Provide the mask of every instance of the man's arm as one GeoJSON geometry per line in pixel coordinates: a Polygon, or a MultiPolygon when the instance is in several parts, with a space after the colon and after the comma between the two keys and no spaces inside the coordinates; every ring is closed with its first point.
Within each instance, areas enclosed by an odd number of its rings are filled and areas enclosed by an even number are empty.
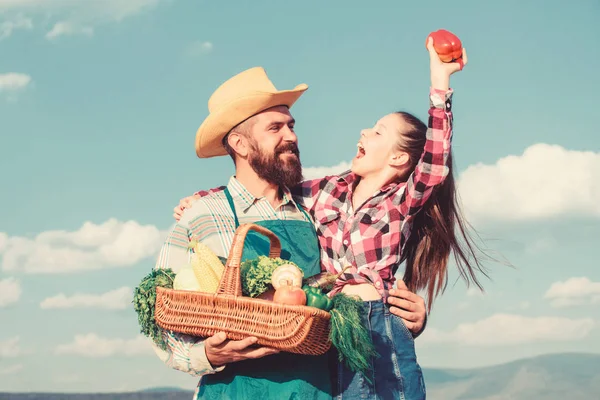
{"type": "MultiPolygon", "coordinates": [[[[163,331],[163,338],[167,346],[167,350],[162,350],[153,343],[153,349],[158,356],[165,364],[174,369],[182,371],[194,376],[201,376],[222,370],[223,368],[213,368],[206,355],[206,351],[204,341],[200,338],[168,331],[163,331]]],[[[186,218],[182,218],[174,227],[168,235],[166,240],[161,249],[155,268],[160,269],[171,268],[174,272],[178,272],[180,268],[189,263],[190,257],[190,250],[188,246],[190,239],[189,229],[186,218]]]]}
{"type": "MultiPolygon", "coordinates": [[[[196,376],[200,376],[221,371],[226,364],[247,359],[259,358],[280,352],[272,348],[252,346],[257,342],[257,337],[250,337],[237,341],[227,339],[224,332],[220,332],[205,340],[200,338],[173,332],[164,331],[163,336],[167,345],[167,351],[165,351],[153,345],[155,352],[164,363],[173,368],[196,376]]],[[[202,204],[194,204],[189,212],[184,213],[168,236],[161,250],[155,268],[169,268],[176,272],[183,266],[189,263],[191,250],[188,245],[192,237],[190,216],[198,213],[193,211],[193,207],[202,207],[202,204]]],[[[202,241],[205,237],[194,235],[194,239],[202,241]]]]}

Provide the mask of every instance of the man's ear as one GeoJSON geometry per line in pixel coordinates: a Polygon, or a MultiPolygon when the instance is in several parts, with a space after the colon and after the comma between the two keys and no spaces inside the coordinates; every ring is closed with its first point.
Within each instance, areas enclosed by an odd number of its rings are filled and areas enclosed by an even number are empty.
{"type": "Polygon", "coordinates": [[[238,132],[232,131],[229,135],[228,140],[229,146],[236,152],[239,157],[246,158],[249,150],[248,147],[248,143],[247,138],[238,132]]]}
{"type": "Polygon", "coordinates": [[[389,164],[394,167],[402,167],[406,165],[410,162],[410,158],[408,154],[408,153],[399,151],[392,154],[389,164]]]}

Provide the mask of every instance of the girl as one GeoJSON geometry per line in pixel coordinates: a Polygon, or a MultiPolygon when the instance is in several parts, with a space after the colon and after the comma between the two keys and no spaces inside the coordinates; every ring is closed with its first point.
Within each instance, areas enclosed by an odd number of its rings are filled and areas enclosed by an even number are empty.
{"type": "MultiPolygon", "coordinates": [[[[461,62],[443,64],[435,51],[431,37],[427,45],[430,56],[431,84],[428,126],[409,113],[397,112],[384,116],[371,128],[362,130],[351,170],[343,174],[304,182],[292,191],[296,199],[312,214],[320,242],[322,268],[335,274],[350,265],[336,283],[331,295],[340,292],[361,297],[365,306],[364,322],[369,329],[379,357],[373,359],[369,377],[354,373],[338,362],[338,398],[343,399],[425,399],[425,385],[415,353],[413,337],[402,320],[390,312],[386,297],[395,280],[394,276],[401,263],[405,262],[404,281],[412,292],[425,288],[430,311],[433,300],[445,288],[450,253],[454,252],[460,274],[468,283],[472,281],[481,288],[475,273],[482,270],[457,205],[452,165],[451,146],[453,120],[452,107],[452,91],[449,87],[450,76],[467,64],[467,56],[464,50],[461,62]]],[[[175,210],[176,219],[180,214],[196,196],[184,199],[175,210]]]]}

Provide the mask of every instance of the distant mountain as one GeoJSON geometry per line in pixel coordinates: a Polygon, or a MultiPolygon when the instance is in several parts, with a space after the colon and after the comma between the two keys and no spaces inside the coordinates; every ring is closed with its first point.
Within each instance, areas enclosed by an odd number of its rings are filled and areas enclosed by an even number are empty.
{"type": "MultiPolygon", "coordinates": [[[[566,353],[540,356],[489,367],[473,369],[424,369],[428,400],[591,400],[600,399],[600,355],[590,354],[566,353]]],[[[154,400],[191,400],[193,392],[175,388],[154,388],[132,393],[116,393],[94,394],[90,393],[74,394],[46,393],[0,393],[0,400],[154,400]]]]}
{"type": "Polygon", "coordinates": [[[519,360],[505,364],[483,368],[458,370],[446,369],[424,369],[428,399],[437,400],[559,400],[585,400],[600,399],[600,355],[588,354],[566,353],[545,355],[533,358],[519,360]]]}

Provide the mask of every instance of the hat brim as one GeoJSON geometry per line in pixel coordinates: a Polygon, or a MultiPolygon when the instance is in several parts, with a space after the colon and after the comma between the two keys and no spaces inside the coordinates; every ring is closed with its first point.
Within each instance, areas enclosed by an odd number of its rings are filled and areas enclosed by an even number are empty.
{"type": "Polygon", "coordinates": [[[302,84],[293,89],[275,92],[256,92],[250,95],[234,100],[208,116],[197,130],[195,143],[196,153],[199,158],[207,158],[226,155],[227,153],[222,143],[223,137],[233,128],[243,121],[263,111],[276,106],[283,105],[290,108],[308,88],[306,84],[302,84]]]}

